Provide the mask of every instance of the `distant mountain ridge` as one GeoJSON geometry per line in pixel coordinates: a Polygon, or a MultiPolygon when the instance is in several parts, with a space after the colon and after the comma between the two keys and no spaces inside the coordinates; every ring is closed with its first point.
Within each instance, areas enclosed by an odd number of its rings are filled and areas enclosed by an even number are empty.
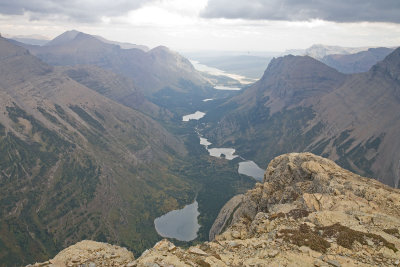
{"type": "Polygon", "coordinates": [[[350,47],[334,46],[328,45],[316,44],[306,49],[296,49],[288,50],[284,52],[284,55],[289,54],[303,56],[309,56],[319,60],[323,59],[325,56],[333,54],[352,54],[367,50],[372,47],[350,47]]]}
{"type": "Polygon", "coordinates": [[[100,36],[94,35],[97,38],[103,42],[117,45],[121,47],[123,49],[138,49],[142,50],[146,52],[150,50],[149,47],[145,46],[146,45],[141,45],[124,42],[120,42],[108,40],[100,36]]]}
{"type": "Polygon", "coordinates": [[[398,187],[400,179],[400,157],[397,153],[400,149],[400,140],[395,136],[400,136],[400,100],[399,96],[400,84],[400,47],[365,73],[345,75],[309,57],[288,56],[272,60],[261,80],[228,102],[207,114],[210,124],[207,128],[207,137],[222,146],[234,146],[245,158],[254,158],[260,166],[277,155],[292,151],[309,151],[333,159],[342,166],[365,176],[372,176],[391,186],[398,187]]]}
{"type": "MultiPolygon", "coordinates": [[[[47,46],[51,46],[64,45],[74,40],[80,32],[75,30],[71,30],[66,32],[49,41],[44,45],[47,46]]],[[[147,46],[128,43],[124,43],[113,41],[108,40],[100,36],[94,35],[92,36],[96,38],[99,40],[104,43],[112,44],[120,46],[123,49],[139,49],[145,51],[146,53],[149,49],[147,46]]]]}
{"type": "Polygon", "coordinates": [[[51,65],[71,66],[80,65],[94,65],[127,77],[131,78],[139,89],[146,95],[151,95],[165,88],[171,88],[178,91],[184,92],[187,88],[186,83],[192,84],[201,88],[205,86],[209,86],[208,82],[196,71],[188,60],[177,53],[172,51],[165,47],[156,47],[146,52],[141,49],[123,49],[114,42],[107,41],[102,38],[75,31],[70,31],[62,34],[51,41],[44,46],[24,46],[34,55],[51,65]]]}
{"type": "Polygon", "coordinates": [[[32,34],[34,35],[15,35],[17,36],[7,35],[3,36],[3,37],[14,40],[18,42],[30,45],[43,45],[49,42],[49,38],[45,36],[32,34]]]}
{"type": "Polygon", "coordinates": [[[394,51],[395,48],[378,47],[352,47],[330,46],[317,44],[305,49],[289,50],[285,51],[284,55],[291,54],[301,56],[310,56],[341,72],[346,74],[366,72],[374,65],[385,58],[389,54],[394,51]]]}
{"type": "Polygon", "coordinates": [[[379,47],[381,48],[370,48],[366,51],[362,51],[357,53],[351,54],[333,54],[324,56],[321,60],[324,63],[334,68],[343,73],[357,73],[366,72],[374,65],[378,62],[382,60],[395,49],[391,48],[379,47]]]}

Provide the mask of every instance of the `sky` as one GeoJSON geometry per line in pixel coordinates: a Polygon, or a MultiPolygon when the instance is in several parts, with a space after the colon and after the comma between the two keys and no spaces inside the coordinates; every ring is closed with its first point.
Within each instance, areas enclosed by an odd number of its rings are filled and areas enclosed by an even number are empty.
{"type": "Polygon", "coordinates": [[[146,45],[152,48],[159,45],[164,45],[178,51],[194,51],[209,50],[232,51],[284,51],[290,49],[303,49],[315,44],[336,45],[350,47],[381,46],[391,47],[400,46],[400,0],[228,0],[53,0],[0,0],[0,33],[4,35],[40,35],[52,38],[68,30],[74,29],[90,34],[99,35],[111,40],[146,45]]]}

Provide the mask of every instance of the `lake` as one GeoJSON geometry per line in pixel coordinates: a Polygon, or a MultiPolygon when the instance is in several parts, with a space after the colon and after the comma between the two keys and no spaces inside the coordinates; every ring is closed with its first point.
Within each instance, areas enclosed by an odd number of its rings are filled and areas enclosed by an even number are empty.
{"type": "MultiPolygon", "coordinates": [[[[174,238],[181,241],[189,241],[194,240],[197,236],[197,231],[199,230],[200,226],[197,219],[199,215],[198,206],[198,202],[194,201],[192,204],[188,205],[181,209],[171,211],[159,217],[154,220],[155,228],[158,234],[163,237],[170,238],[174,238]]],[[[259,167],[255,162],[249,160],[239,163],[238,173],[252,177],[259,181],[263,181],[264,170],[259,167]]],[[[199,136],[201,145],[205,146],[211,156],[220,158],[223,154],[228,161],[240,156],[234,154],[236,149],[230,148],[208,148],[212,143],[205,138],[199,136]]]]}
{"type": "Polygon", "coordinates": [[[186,205],[183,209],[175,210],[169,212],[159,217],[154,220],[155,228],[158,234],[163,237],[170,238],[174,238],[181,241],[189,241],[194,240],[197,236],[197,232],[200,227],[197,219],[199,214],[198,207],[198,202],[196,201],[189,205],[186,205]]]}
{"type": "Polygon", "coordinates": [[[217,157],[221,158],[223,154],[226,160],[231,160],[239,156],[235,155],[234,156],[235,150],[236,149],[230,148],[210,148],[212,149],[208,149],[208,151],[211,156],[217,157]]]}
{"type": "Polygon", "coordinates": [[[231,160],[239,156],[235,155],[234,156],[235,150],[236,149],[230,148],[208,148],[212,143],[207,140],[207,139],[200,136],[199,135],[201,145],[205,146],[210,155],[211,156],[221,158],[223,154],[226,160],[231,160]]]}
{"type": "Polygon", "coordinates": [[[242,89],[239,87],[234,87],[226,86],[218,85],[213,87],[215,88],[213,89],[220,90],[230,90],[237,91],[242,89]]]}
{"type": "Polygon", "coordinates": [[[242,84],[249,84],[253,83],[258,80],[252,79],[241,75],[229,73],[219,69],[202,64],[197,61],[193,60],[190,60],[195,69],[212,75],[221,76],[226,76],[230,78],[238,81],[242,84]]]}
{"type": "Polygon", "coordinates": [[[241,174],[243,174],[254,178],[259,181],[263,181],[264,174],[265,170],[261,169],[255,162],[251,161],[243,161],[245,162],[240,162],[239,165],[238,172],[241,174]]]}
{"type": "Polygon", "coordinates": [[[186,115],[182,117],[182,121],[186,122],[190,120],[198,120],[204,117],[206,113],[198,111],[194,112],[196,113],[186,115]]]}
{"type": "MultiPolygon", "coordinates": [[[[263,182],[264,172],[265,170],[261,169],[254,161],[248,160],[239,163],[238,172],[238,173],[246,175],[254,178],[259,181],[263,182]]],[[[239,155],[234,155],[236,151],[232,148],[207,148],[213,143],[209,142],[206,138],[200,136],[200,134],[199,133],[200,143],[201,145],[205,146],[211,157],[212,156],[221,158],[222,154],[223,154],[227,160],[231,160],[237,157],[239,157],[239,155]]]]}
{"type": "Polygon", "coordinates": [[[207,150],[208,148],[208,146],[212,144],[212,143],[207,140],[206,138],[200,137],[200,144],[206,147],[207,150]]]}

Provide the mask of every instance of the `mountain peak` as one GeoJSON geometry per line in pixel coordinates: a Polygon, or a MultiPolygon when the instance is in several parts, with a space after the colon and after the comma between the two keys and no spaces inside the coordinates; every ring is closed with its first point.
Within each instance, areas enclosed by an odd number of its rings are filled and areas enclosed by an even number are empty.
{"type": "Polygon", "coordinates": [[[309,56],[298,56],[288,55],[283,57],[273,59],[268,66],[261,80],[257,83],[257,87],[265,93],[269,95],[271,101],[276,101],[283,102],[287,105],[294,104],[311,97],[324,94],[329,92],[343,82],[345,76],[334,69],[309,56]]]}
{"type": "Polygon", "coordinates": [[[263,78],[262,76],[261,81],[269,80],[274,77],[287,75],[290,74],[290,76],[303,77],[308,77],[316,75],[322,75],[325,73],[338,73],[336,70],[313,58],[309,56],[301,56],[287,55],[282,57],[272,59],[264,73],[263,78]]]}
{"type": "Polygon", "coordinates": [[[69,42],[73,40],[77,37],[77,35],[81,33],[81,32],[74,30],[69,30],[71,31],[67,31],[56,37],[45,45],[46,46],[53,46],[62,45],[69,42]]]}

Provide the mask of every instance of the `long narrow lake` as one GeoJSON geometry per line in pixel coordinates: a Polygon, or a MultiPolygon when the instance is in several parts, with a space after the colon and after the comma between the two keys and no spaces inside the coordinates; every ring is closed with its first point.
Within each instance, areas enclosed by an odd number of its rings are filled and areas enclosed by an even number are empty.
{"type": "Polygon", "coordinates": [[[228,86],[218,85],[213,87],[215,88],[213,89],[220,90],[229,90],[238,91],[242,89],[239,87],[234,87],[228,86]]]}
{"type": "Polygon", "coordinates": [[[197,232],[200,227],[197,219],[199,214],[198,207],[198,202],[196,201],[190,205],[186,205],[183,209],[171,211],[159,217],[154,220],[155,228],[158,234],[163,237],[169,238],[173,238],[177,239],[181,241],[189,241],[194,240],[197,236],[197,232]]]}

